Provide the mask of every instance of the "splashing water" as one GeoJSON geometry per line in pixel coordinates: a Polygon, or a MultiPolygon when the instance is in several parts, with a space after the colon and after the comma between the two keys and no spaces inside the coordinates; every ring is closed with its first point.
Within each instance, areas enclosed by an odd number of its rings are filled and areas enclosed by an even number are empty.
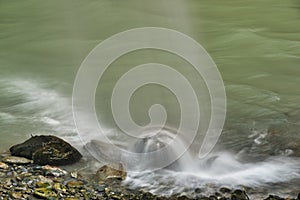
{"type": "MultiPolygon", "coordinates": [[[[188,150],[180,158],[170,165],[165,168],[154,171],[152,167],[156,165],[149,159],[141,160],[135,171],[130,171],[126,180],[125,184],[133,188],[143,188],[153,193],[163,195],[170,195],[184,192],[188,195],[195,196],[194,188],[203,188],[204,192],[202,193],[213,194],[219,187],[224,186],[231,188],[249,187],[254,188],[258,188],[264,186],[267,191],[272,184],[288,182],[294,180],[300,180],[300,159],[289,157],[282,155],[270,156],[266,159],[259,162],[241,161],[243,154],[239,152],[235,154],[224,151],[216,152],[212,153],[204,159],[199,159],[193,151],[188,150]]],[[[175,154],[180,154],[181,149],[185,148],[184,140],[180,137],[174,137],[177,135],[169,128],[163,130],[156,134],[151,133],[149,130],[145,131],[143,139],[139,139],[133,143],[129,143],[128,149],[134,152],[140,153],[153,152],[170,144],[172,140],[177,140],[168,152],[164,155],[158,155],[157,160],[175,154]]],[[[100,154],[107,154],[107,150],[101,143],[101,150],[100,154]]],[[[273,187],[269,192],[276,193],[273,187]]],[[[252,144],[257,145],[255,137],[252,144]]],[[[116,156],[112,151],[110,156],[116,156]]],[[[100,148],[97,145],[93,148],[100,148]]],[[[297,190],[297,183],[294,189],[297,190]]],[[[123,155],[119,155],[119,158],[123,155]]]]}

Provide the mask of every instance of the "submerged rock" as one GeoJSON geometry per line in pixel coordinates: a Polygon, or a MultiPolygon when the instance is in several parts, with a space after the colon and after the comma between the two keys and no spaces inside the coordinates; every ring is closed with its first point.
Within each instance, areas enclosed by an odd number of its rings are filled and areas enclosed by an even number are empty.
{"type": "Polygon", "coordinates": [[[29,139],[23,143],[15,145],[10,148],[10,151],[13,156],[21,156],[26,158],[31,159],[37,164],[44,165],[48,164],[53,165],[65,165],[74,163],[78,161],[82,156],[77,150],[68,143],[61,139],[55,136],[47,135],[43,135],[39,136],[34,136],[29,139]]]}
{"type": "Polygon", "coordinates": [[[219,190],[220,192],[224,194],[232,192],[231,191],[231,189],[225,187],[221,187],[219,190]]]}
{"type": "Polygon", "coordinates": [[[265,199],[266,200],[285,200],[285,199],[275,195],[268,195],[270,196],[265,199]]]}
{"type": "Polygon", "coordinates": [[[249,198],[246,193],[246,192],[239,189],[237,190],[236,190],[232,193],[231,198],[231,200],[249,200],[249,198]]]}
{"type": "Polygon", "coordinates": [[[97,172],[96,175],[96,179],[99,181],[103,181],[109,179],[114,179],[125,180],[127,175],[127,174],[123,165],[124,164],[118,163],[112,163],[114,164],[110,164],[102,166],[97,172]]]}
{"type": "Polygon", "coordinates": [[[33,161],[23,157],[12,156],[8,156],[2,159],[2,161],[6,163],[15,164],[29,164],[33,162],[33,161]]]}

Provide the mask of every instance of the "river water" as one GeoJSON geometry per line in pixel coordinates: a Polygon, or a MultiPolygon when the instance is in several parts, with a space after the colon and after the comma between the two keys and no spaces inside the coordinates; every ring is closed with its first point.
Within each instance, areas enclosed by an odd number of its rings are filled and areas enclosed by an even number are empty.
{"type": "MultiPolygon", "coordinates": [[[[238,169],[247,168],[241,173],[217,179],[212,175],[217,172],[223,173],[218,168],[196,176],[207,179],[207,183],[219,181],[223,184],[248,185],[255,187],[263,185],[278,194],[294,194],[300,185],[299,176],[300,138],[300,77],[300,3],[296,0],[273,0],[221,1],[195,0],[181,1],[177,0],[127,1],[104,0],[98,1],[38,1],[34,0],[22,1],[0,1],[0,128],[1,132],[0,151],[35,134],[53,134],[63,137],[79,148],[83,146],[75,128],[72,115],[72,90],[77,71],[81,63],[90,51],[99,43],[113,34],[133,28],[149,26],[170,28],[183,32],[198,41],[207,51],[216,63],[224,81],[227,97],[227,116],[223,133],[217,145],[219,149],[239,157],[240,162],[235,164],[238,169]]],[[[187,64],[170,54],[148,50],[129,55],[113,65],[97,88],[96,107],[99,120],[110,130],[115,130],[110,111],[109,98],[113,86],[120,76],[133,65],[154,61],[173,65],[178,69],[187,64]]],[[[148,122],[146,113],[150,105],[157,102],[163,104],[168,111],[168,122],[171,126],[178,123],[180,110],[174,98],[164,98],[170,93],[160,88],[153,89],[150,86],[143,91],[138,91],[131,105],[132,116],[142,125],[148,122]]],[[[167,189],[156,190],[141,180],[162,179],[145,173],[140,180],[138,176],[128,182],[134,186],[150,187],[154,192],[165,193],[167,189]]],[[[187,179],[191,174],[186,175],[178,174],[174,177],[186,177],[180,181],[175,179],[172,183],[180,182],[176,187],[183,188],[193,183],[193,187],[204,186],[196,182],[197,178],[187,179]]],[[[222,153],[219,165],[234,163],[232,156],[222,153]]],[[[197,79],[192,71],[187,70],[182,72],[196,83],[197,79]]],[[[170,184],[158,181],[151,186],[170,184]]]]}

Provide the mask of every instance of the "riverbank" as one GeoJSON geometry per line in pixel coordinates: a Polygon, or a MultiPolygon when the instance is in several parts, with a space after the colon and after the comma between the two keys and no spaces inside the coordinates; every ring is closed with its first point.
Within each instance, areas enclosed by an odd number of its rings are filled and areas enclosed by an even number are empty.
{"type": "MultiPolygon", "coordinates": [[[[67,171],[61,168],[45,165],[43,166],[31,163],[31,160],[26,160],[29,162],[20,162],[11,160],[7,161],[7,154],[2,157],[0,164],[0,199],[60,199],[71,200],[82,199],[86,200],[91,199],[98,199],[102,200],[107,199],[119,199],[126,200],[131,199],[142,200],[150,200],[154,199],[159,200],[171,200],[180,199],[185,200],[192,199],[215,200],[219,199],[226,200],[246,200],[250,199],[244,190],[235,190],[233,191],[227,188],[222,188],[213,195],[208,197],[206,196],[202,196],[200,191],[195,190],[197,197],[193,198],[189,198],[181,194],[173,195],[170,197],[164,197],[155,195],[143,190],[134,190],[127,187],[123,183],[122,179],[116,176],[108,179],[102,180],[96,175],[91,178],[83,175],[75,171],[67,171]]],[[[263,199],[270,200],[284,200],[284,198],[270,195],[270,196],[263,199]]],[[[293,199],[300,200],[300,194],[293,199]]]]}
{"type": "MultiPolygon", "coordinates": [[[[67,142],[57,137],[49,135],[41,135],[39,136],[34,136],[20,144],[16,144],[7,151],[1,154],[0,161],[0,200],[19,199],[47,199],[52,200],[61,199],[72,200],[105,199],[128,200],[174,200],[178,199],[185,200],[195,199],[206,200],[250,200],[248,192],[253,193],[253,189],[250,190],[237,188],[233,189],[224,187],[216,188],[214,192],[208,195],[205,188],[195,188],[192,195],[184,192],[172,194],[171,196],[163,196],[159,193],[153,194],[146,189],[132,188],[125,182],[128,178],[132,179],[133,177],[128,176],[125,166],[120,163],[112,163],[96,167],[88,173],[79,170],[75,167],[68,167],[72,164],[79,163],[84,161],[81,154],[72,146],[67,142]],[[54,166],[59,165],[60,167],[54,166]]],[[[271,200],[300,200],[300,192],[297,197],[285,199],[277,196],[271,195],[260,199],[271,200]]],[[[148,182],[154,181],[152,177],[148,182]]]]}

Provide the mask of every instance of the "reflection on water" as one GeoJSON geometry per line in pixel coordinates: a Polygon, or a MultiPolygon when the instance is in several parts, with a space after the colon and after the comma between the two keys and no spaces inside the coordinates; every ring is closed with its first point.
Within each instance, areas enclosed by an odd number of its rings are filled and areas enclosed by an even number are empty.
{"type": "MultiPolygon", "coordinates": [[[[30,134],[49,133],[61,136],[78,146],[82,146],[73,124],[71,109],[71,98],[72,86],[78,67],[90,50],[100,42],[111,35],[134,27],[157,26],[175,29],[191,36],[203,45],[215,61],[224,79],[228,98],[228,109],[225,129],[219,142],[217,150],[222,151],[226,148],[239,158],[250,171],[237,175],[248,179],[249,174],[253,175],[253,171],[266,175],[249,181],[258,181],[262,178],[276,180],[278,173],[287,173],[281,181],[286,180],[290,177],[288,173],[293,171],[300,154],[300,108],[299,69],[300,55],[300,24],[299,1],[290,0],[242,1],[169,1],[113,1],[109,0],[84,2],[76,1],[58,1],[40,2],[33,0],[21,2],[12,0],[0,3],[0,123],[1,133],[0,150],[7,149],[10,145],[28,138],[30,134]],[[266,169],[274,164],[282,166],[267,173],[266,169]],[[286,156],[284,161],[273,160],[274,156],[286,156]],[[253,167],[251,163],[260,162],[253,167]]],[[[133,65],[154,61],[171,65],[186,74],[196,86],[202,87],[203,81],[193,73],[188,64],[172,55],[157,52],[145,51],[130,55],[115,62],[98,87],[96,98],[96,106],[99,119],[113,132],[115,128],[111,118],[109,99],[114,80],[133,65]]],[[[174,97],[168,98],[170,92],[149,87],[138,92],[132,103],[132,112],[138,123],[146,123],[148,106],[157,101],[167,107],[170,124],[177,124],[180,112],[174,97]]],[[[294,186],[299,187],[299,182],[295,181],[294,186]]]]}

